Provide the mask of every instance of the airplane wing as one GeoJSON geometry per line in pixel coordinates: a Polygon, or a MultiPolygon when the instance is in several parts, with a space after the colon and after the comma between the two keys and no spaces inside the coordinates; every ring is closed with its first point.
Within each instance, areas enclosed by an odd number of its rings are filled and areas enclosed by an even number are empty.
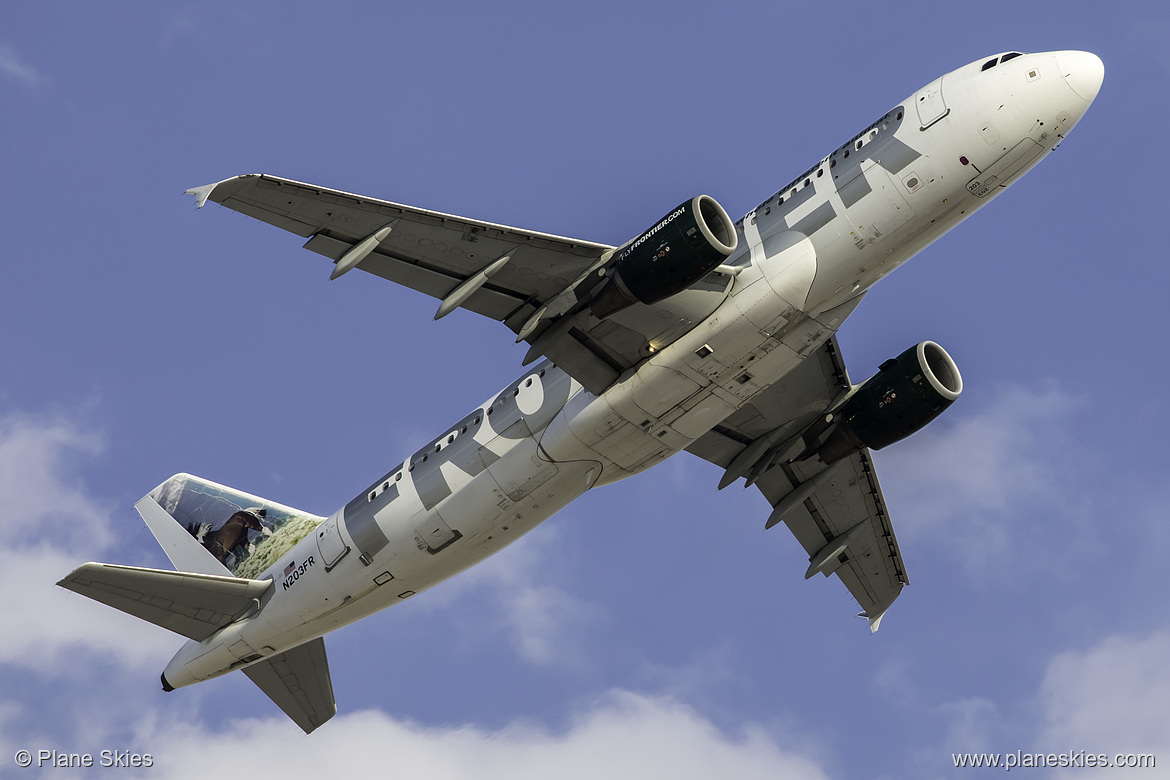
{"type": "Polygon", "coordinates": [[[244,668],[243,672],[307,734],[332,718],[337,711],[323,638],[318,638],[278,655],[244,668]]]}
{"type": "Polygon", "coordinates": [[[828,577],[835,573],[858,602],[875,632],[883,615],[907,583],[905,569],[868,448],[859,450],[828,467],[816,457],[788,462],[805,445],[800,437],[851,385],[834,336],[783,379],[688,447],[688,451],[727,469],[724,485],[741,475],[754,483],[774,508],[766,528],[783,520],[810,556],[806,579],[819,572],[828,577]]]}
{"type": "MultiPolygon", "coordinates": [[[[334,261],[334,278],[354,267],[443,300],[436,318],[458,306],[501,322],[518,335],[531,316],[584,276],[613,246],[520,229],[370,198],[268,175],[248,174],[190,190],[200,207],[208,200],[306,238],[305,247],[334,261]]],[[[642,360],[643,338],[615,323],[593,321],[576,328],[544,349],[543,353],[595,394],[605,390],[623,370],[642,360]]],[[[525,340],[533,344],[549,325],[543,322],[526,334],[525,340]]]]}
{"type": "Polygon", "coordinates": [[[259,600],[273,585],[272,580],[255,580],[188,572],[178,572],[91,562],[83,565],[58,582],[60,586],[197,641],[201,641],[246,613],[259,607],[259,600]]]}

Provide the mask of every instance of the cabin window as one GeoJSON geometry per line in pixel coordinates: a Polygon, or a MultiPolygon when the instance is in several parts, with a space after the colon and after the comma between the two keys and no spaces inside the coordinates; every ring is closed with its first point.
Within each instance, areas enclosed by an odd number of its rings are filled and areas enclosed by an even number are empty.
{"type": "Polygon", "coordinates": [[[1006,62],[1023,55],[1019,52],[1012,52],[1002,56],[1000,59],[1000,63],[1006,62]]]}
{"type": "Polygon", "coordinates": [[[998,58],[992,58],[992,59],[984,63],[980,71],[986,71],[996,66],[998,62],[998,58]]]}

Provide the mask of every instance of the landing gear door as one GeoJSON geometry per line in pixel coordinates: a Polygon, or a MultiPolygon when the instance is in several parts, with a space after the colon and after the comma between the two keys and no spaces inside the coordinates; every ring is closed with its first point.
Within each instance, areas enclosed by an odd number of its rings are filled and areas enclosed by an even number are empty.
{"type": "Polygon", "coordinates": [[[327,572],[331,570],[351,549],[342,538],[338,522],[338,513],[335,513],[319,525],[316,531],[316,537],[318,550],[327,572]]]}

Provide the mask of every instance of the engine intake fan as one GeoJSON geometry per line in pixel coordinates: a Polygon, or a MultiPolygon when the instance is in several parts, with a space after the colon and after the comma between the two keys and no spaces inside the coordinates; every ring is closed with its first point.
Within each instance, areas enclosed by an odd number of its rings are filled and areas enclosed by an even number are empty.
{"type": "Polygon", "coordinates": [[[882,364],[878,372],[863,383],[836,414],[836,427],[816,452],[825,463],[831,463],[863,447],[876,450],[903,439],[916,432],[933,420],[955,401],[962,391],[962,379],[957,366],[948,353],[936,343],[926,340],[882,364]]]}
{"type": "Polygon", "coordinates": [[[720,204],[710,196],[699,195],[680,205],[635,239],[626,245],[617,258],[599,272],[606,277],[587,304],[595,317],[603,319],[635,303],[653,304],[689,288],[717,267],[736,250],[738,239],[733,222],[720,204]]]}

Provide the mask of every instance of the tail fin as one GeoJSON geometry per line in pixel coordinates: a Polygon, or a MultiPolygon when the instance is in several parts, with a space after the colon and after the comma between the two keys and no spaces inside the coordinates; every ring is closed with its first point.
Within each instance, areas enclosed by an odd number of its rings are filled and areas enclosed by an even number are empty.
{"type": "MultiPolygon", "coordinates": [[[[88,562],[61,580],[58,585],[199,642],[203,641],[225,626],[255,612],[274,585],[272,580],[257,580],[88,562]]],[[[306,733],[313,731],[337,712],[323,639],[317,639],[244,668],[244,673],[306,733]]],[[[172,690],[164,675],[164,690],[172,690]]]]}
{"type": "Polygon", "coordinates": [[[60,586],[197,641],[201,641],[227,625],[259,608],[261,599],[274,585],[271,580],[255,580],[98,563],[86,563],[56,584],[60,586]]]}
{"type": "Polygon", "coordinates": [[[298,542],[314,530],[325,518],[317,516],[187,474],[177,474],[158,486],[135,505],[177,570],[213,575],[228,575],[245,579],[258,577],[298,542]]]}
{"type": "MultiPolygon", "coordinates": [[[[225,626],[252,615],[274,589],[273,578],[258,578],[325,519],[187,474],[177,474],[158,486],[134,505],[178,571],[170,571],[87,562],[60,581],[58,585],[201,643],[225,626]]],[[[243,668],[244,673],[307,734],[337,713],[323,640],[319,638],[243,668]]],[[[163,675],[164,690],[173,690],[163,675]]]]}

